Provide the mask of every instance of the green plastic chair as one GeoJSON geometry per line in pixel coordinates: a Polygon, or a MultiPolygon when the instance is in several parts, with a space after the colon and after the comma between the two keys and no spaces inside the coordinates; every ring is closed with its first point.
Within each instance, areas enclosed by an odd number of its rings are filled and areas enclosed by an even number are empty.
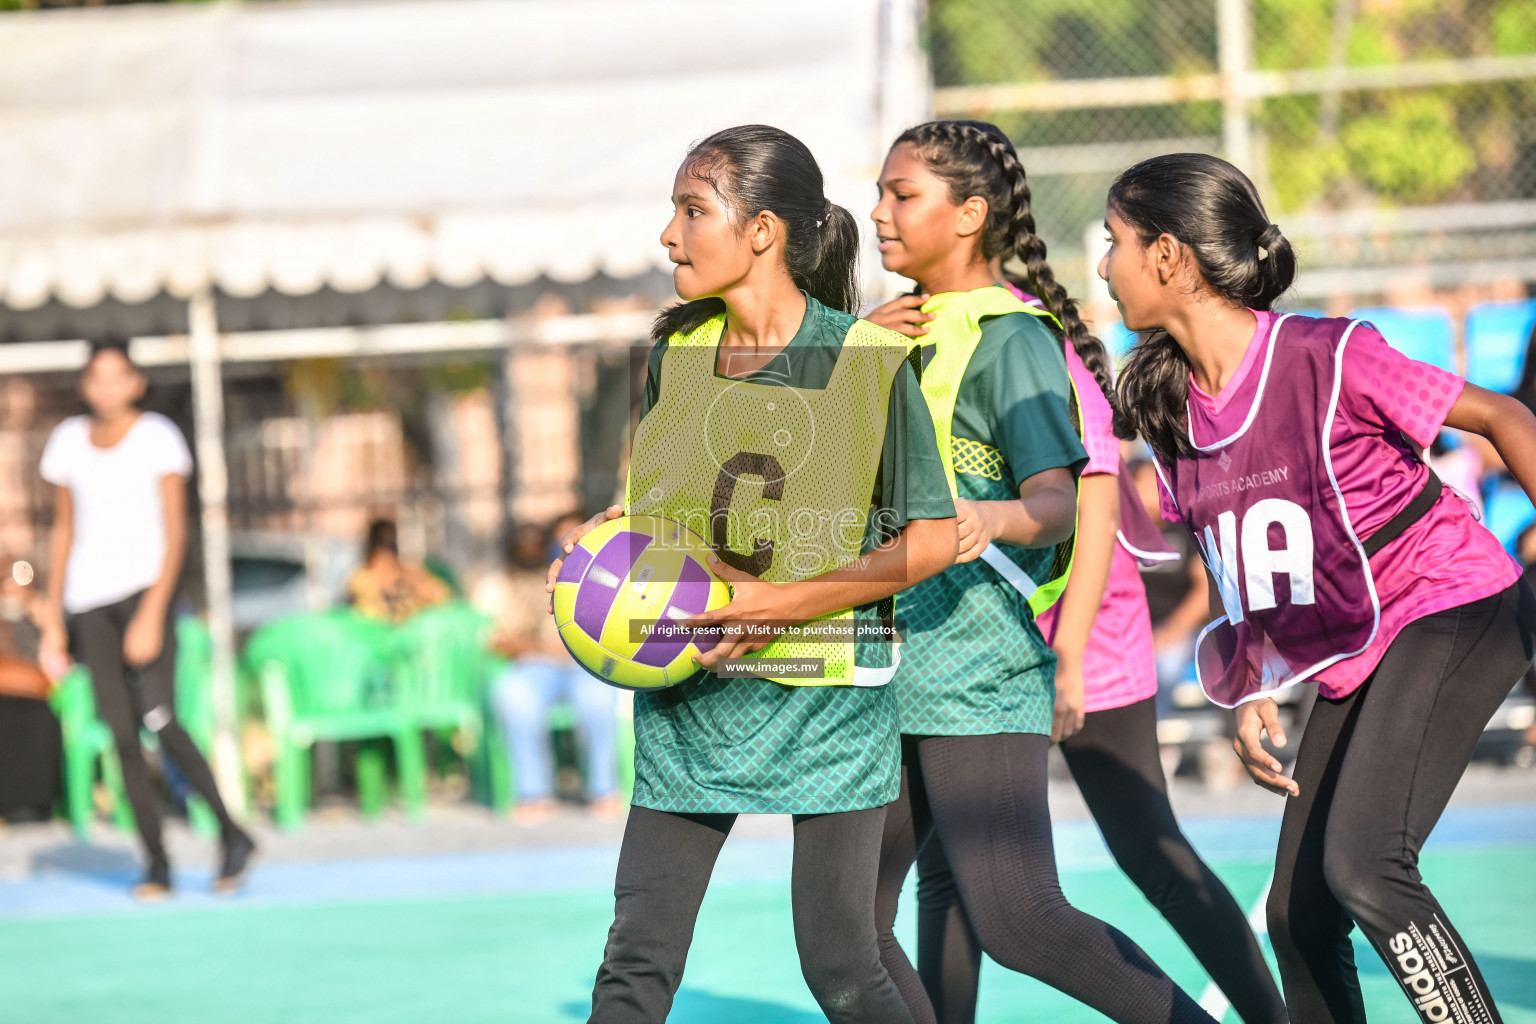
{"type": "MultiPolygon", "coordinates": [[[[188,616],[177,621],[176,706],[177,717],[200,750],[207,756],[211,755],[217,726],[213,699],[212,640],[206,624],[200,619],[188,616]]],[[[187,799],[188,820],[193,831],[204,836],[215,836],[218,831],[217,819],[202,798],[190,793],[187,799]]]]}
{"type": "Polygon", "coordinates": [[[503,656],[487,649],[482,662],[481,691],[481,703],[484,732],[482,741],[471,761],[471,780],[475,794],[497,814],[505,812],[512,804],[512,770],[510,756],[497,723],[494,709],[491,704],[493,691],[496,681],[510,662],[503,656]]]}
{"type": "Polygon", "coordinates": [[[629,804],[632,799],[635,776],[635,740],[633,710],[631,705],[621,706],[617,727],[617,775],[618,787],[624,803],[629,804]]]}
{"type": "Polygon", "coordinates": [[[423,729],[451,728],[469,730],[476,742],[482,732],[486,645],[491,619],[465,604],[455,602],[425,609],[401,625],[393,665],[400,704],[423,729]]]}
{"type": "Polygon", "coordinates": [[[459,735],[465,739],[465,757],[472,780],[483,778],[489,770],[485,761],[490,752],[485,740],[487,719],[486,686],[487,641],[492,620],[463,602],[453,602],[422,610],[400,626],[392,669],[402,712],[410,716],[420,730],[459,735]]]}
{"type": "MultiPolygon", "coordinates": [[[[311,795],[309,751],[318,740],[390,740],[394,743],[401,799],[409,815],[419,818],[425,804],[425,756],[417,723],[396,698],[389,668],[396,645],[390,626],[345,611],[287,617],[264,625],[248,641],[245,658],[261,688],[267,721],[275,749],[273,766],[277,825],[288,830],[300,829],[311,795]]],[[[385,786],[383,752],[379,742],[364,742],[357,759],[358,800],[365,815],[373,818],[383,807],[385,786]]]]}
{"type": "Polygon", "coordinates": [[[110,730],[98,717],[89,672],[81,665],[76,665],[56,684],[49,697],[49,702],[60,723],[63,743],[64,796],[65,810],[78,839],[87,839],[94,814],[92,795],[99,761],[102,779],[112,797],[114,821],[121,830],[133,831],[134,819],[127,800],[114,740],[110,730]]]}

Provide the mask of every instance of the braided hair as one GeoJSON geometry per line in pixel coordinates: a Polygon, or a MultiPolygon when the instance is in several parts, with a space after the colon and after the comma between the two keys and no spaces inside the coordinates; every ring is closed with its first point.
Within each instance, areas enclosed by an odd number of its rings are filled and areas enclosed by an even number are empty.
{"type": "Polygon", "coordinates": [[[949,186],[951,201],[958,204],[973,196],[984,198],[989,208],[981,236],[981,254],[986,259],[1016,257],[1024,266],[1023,279],[1004,270],[1009,281],[1032,294],[1055,316],[1085,367],[1090,370],[1119,422],[1121,416],[1116,402],[1109,357],[1102,343],[1091,333],[1079,314],[1076,302],[1059,283],[1047,261],[1047,245],[1036,233],[1031,204],[1031,192],[1024,168],[1011,141],[997,126],[983,121],[941,120],[921,124],[902,132],[893,145],[910,144],[926,166],[949,186]]]}
{"type": "MultiPolygon", "coordinates": [[[[706,181],[741,224],[768,209],[786,224],[785,263],[796,286],[829,308],[854,314],[859,304],[857,273],[859,231],[851,212],[825,198],[823,175],[812,153],[799,139],[780,129],[764,125],[743,125],[718,131],[693,146],[684,161],[694,175],[706,181]]],[[[662,341],[677,333],[687,333],[725,310],[724,300],[709,296],[664,309],[652,326],[652,340],[662,341]]]]}

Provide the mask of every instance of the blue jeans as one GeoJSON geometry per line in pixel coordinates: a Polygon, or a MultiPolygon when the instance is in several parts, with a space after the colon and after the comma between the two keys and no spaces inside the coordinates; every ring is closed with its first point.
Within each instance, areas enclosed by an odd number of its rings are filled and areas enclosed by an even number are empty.
{"type": "Polygon", "coordinates": [[[520,800],[551,799],[554,785],[549,723],[550,708],[557,702],[571,703],[575,714],[577,737],[585,756],[587,796],[592,800],[612,796],[616,788],[616,713],[617,691],[574,665],[526,662],[509,666],[497,681],[493,697],[496,713],[514,764],[516,790],[520,800]]]}

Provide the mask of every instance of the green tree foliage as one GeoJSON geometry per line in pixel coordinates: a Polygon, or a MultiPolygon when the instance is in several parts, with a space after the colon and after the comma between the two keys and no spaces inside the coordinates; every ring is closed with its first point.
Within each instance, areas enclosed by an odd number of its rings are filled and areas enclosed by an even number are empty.
{"type": "MultiPolygon", "coordinates": [[[[1363,90],[1332,95],[1285,96],[1259,101],[1253,107],[1254,125],[1269,170],[1270,188],[1283,210],[1376,204],[1426,203],[1536,196],[1536,83],[1529,80],[1401,90],[1363,90]]],[[[950,85],[1211,72],[1217,69],[1215,0],[1030,0],[930,0],[930,32],[936,85],[950,85]]],[[[1536,3],[1531,0],[1349,0],[1342,11],[1337,0],[1251,0],[1254,66],[1261,70],[1374,66],[1403,62],[1536,53],[1536,3]]],[[[1219,109],[1212,103],[1169,106],[1000,116],[996,118],[1022,146],[1115,144],[1139,139],[1208,138],[1220,132],[1219,109]]]]}
{"type": "MultiPolygon", "coordinates": [[[[1528,81],[1408,90],[1367,90],[1337,95],[1331,117],[1324,114],[1327,101],[1315,96],[1274,98],[1262,103],[1257,116],[1268,150],[1273,187],[1283,207],[1420,203],[1536,196],[1536,156],[1529,142],[1520,145],[1520,127],[1536,116],[1536,97],[1528,81]]],[[[1337,0],[1255,0],[1255,63],[1265,70],[1326,66],[1336,57],[1343,66],[1361,67],[1395,63],[1536,52],[1536,8],[1526,0],[1354,0],[1346,18],[1337,17],[1337,0]]]]}

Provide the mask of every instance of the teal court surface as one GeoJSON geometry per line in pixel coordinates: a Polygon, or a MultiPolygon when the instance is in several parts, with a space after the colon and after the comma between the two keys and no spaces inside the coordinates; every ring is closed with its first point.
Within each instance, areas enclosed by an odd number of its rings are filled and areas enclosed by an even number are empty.
{"type": "MultiPolygon", "coordinates": [[[[555,1024],[582,1021],[611,912],[611,880],[617,847],[608,843],[263,861],[243,895],[220,901],[206,894],[207,867],[183,858],[175,900],[149,907],[134,906],[124,893],[137,868],[122,846],[116,858],[81,858],[62,846],[35,853],[27,870],[0,881],[0,1018],[11,1024],[246,1024],[420,1024],[431,1021],[555,1024]]],[[[685,981],[670,1020],[687,1024],[810,1024],[823,1020],[797,972],[788,904],[788,835],[746,834],[728,841],[701,916],[685,981]]],[[[1474,950],[1509,1024],[1536,1024],[1536,802],[1452,805],[1425,853],[1422,870],[1474,950]]],[[[1068,898],[1130,934],[1192,994],[1218,1010],[1217,997],[1193,958],[1108,859],[1091,822],[1067,819],[1056,826],[1057,853],[1068,898]]],[[[1261,900],[1278,823],[1273,818],[1186,817],[1186,831],[1246,907],[1261,900]]],[[[1082,1022],[1105,1019],[1043,986],[987,963],[978,1018],[987,1024],[1020,1021],[1082,1022]]],[[[1413,1017],[1378,959],[1363,945],[1356,951],[1373,1022],[1410,1022],[1413,1017]]],[[[901,924],[905,943],[914,928],[910,884],[901,924]]]]}

